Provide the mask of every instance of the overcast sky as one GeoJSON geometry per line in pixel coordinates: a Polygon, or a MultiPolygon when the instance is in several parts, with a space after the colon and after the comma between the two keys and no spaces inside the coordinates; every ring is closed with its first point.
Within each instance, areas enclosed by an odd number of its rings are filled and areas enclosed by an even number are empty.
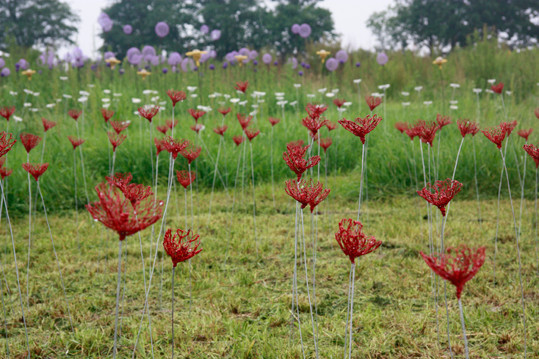
{"type": "MultiPolygon", "coordinates": [[[[375,42],[373,36],[366,26],[366,21],[372,13],[386,9],[394,0],[379,0],[375,1],[359,0],[323,0],[320,6],[331,10],[336,30],[342,37],[342,43],[344,48],[358,48],[373,49],[375,42]]],[[[97,19],[102,9],[108,5],[112,0],[66,0],[80,17],[79,31],[76,42],[86,55],[92,55],[94,50],[101,46],[101,42],[99,37],[100,27],[97,23],[97,19]]]]}

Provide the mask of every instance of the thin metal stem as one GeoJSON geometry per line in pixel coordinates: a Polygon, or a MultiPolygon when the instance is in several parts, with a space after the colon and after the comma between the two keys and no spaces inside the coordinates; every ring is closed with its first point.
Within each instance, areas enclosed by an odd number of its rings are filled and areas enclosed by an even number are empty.
{"type": "Polygon", "coordinates": [[[354,295],[355,273],[355,261],[351,266],[352,276],[351,291],[350,312],[349,340],[348,344],[349,344],[348,358],[351,359],[352,345],[353,335],[352,337],[353,319],[353,309],[354,295]]]}
{"type": "Polygon", "coordinates": [[[364,174],[364,170],[365,150],[365,144],[362,144],[362,148],[361,165],[360,185],[358,204],[358,211],[357,220],[359,221],[360,214],[361,208],[361,203],[363,187],[364,174]]]}
{"type": "Polygon", "coordinates": [[[172,359],[174,358],[174,283],[175,271],[175,267],[174,265],[172,269],[172,273],[171,288],[172,286],[171,293],[171,334],[172,334],[171,338],[171,342],[172,356],[171,354],[172,359]]]}
{"type": "Polygon", "coordinates": [[[465,323],[463,314],[463,310],[461,300],[459,297],[458,301],[462,330],[465,346],[465,355],[466,359],[469,359],[469,353],[467,337],[466,332],[465,323]]]}
{"type": "Polygon", "coordinates": [[[113,352],[113,358],[116,358],[117,354],[117,342],[118,326],[119,308],[119,304],[121,284],[121,268],[122,246],[122,240],[119,240],[118,261],[117,284],[116,298],[115,321],[114,341],[113,352]]]}

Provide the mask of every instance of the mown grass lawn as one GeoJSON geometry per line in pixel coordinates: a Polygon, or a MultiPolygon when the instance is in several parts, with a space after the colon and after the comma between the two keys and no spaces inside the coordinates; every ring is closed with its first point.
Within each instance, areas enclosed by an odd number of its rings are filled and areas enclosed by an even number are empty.
{"type": "MultiPolygon", "coordinates": [[[[277,183],[275,209],[269,184],[257,188],[257,247],[254,238],[250,187],[246,187],[243,199],[239,188],[236,204],[232,213],[232,199],[224,191],[214,194],[211,221],[208,215],[209,193],[195,193],[195,228],[201,237],[203,251],[192,260],[192,304],[189,300],[189,263],[179,263],[176,272],[175,344],[177,358],[301,358],[302,354],[298,329],[290,326],[291,293],[294,256],[294,205],[277,183]]],[[[397,197],[392,199],[367,201],[362,219],[365,232],[383,241],[383,246],[376,252],[360,259],[356,271],[353,358],[448,358],[443,287],[439,281],[438,334],[431,273],[418,252],[428,250],[428,228],[425,201],[415,197],[397,197]]],[[[43,214],[38,211],[32,238],[29,308],[26,313],[32,358],[100,358],[112,355],[118,243],[116,235],[90,220],[86,210],[79,211],[79,240],[73,212],[55,213],[50,219],[66,284],[75,329],[72,333],[43,214]]],[[[496,200],[481,200],[482,223],[478,221],[477,201],[459,200],[457,196],[450,209],[445,235],[447,245],[486,246],[488,258],[478,275],[466,286],[462,297],[472,358],[523,358],[523,341],[517,255],[509,200],[503,200],[497,259],[497,283],[493,279],[494,238],[496,227],[496,200]]],[[[355,218],[357,207],[355,194],[340,191],[342,183],[358,178],[330,178],[329,187],[336,189],[315,215],[318,226],[316,281],[317,326],[321,358],[337,358],[343,355],[349,261],[340,250],[333,235],[341,218],[355,218]]],[[[144,300],[144,287],[138,235],[126,238],[126,247],[119,358],[131,358],[144,300]]],[[[525,201],[521,241],[528,335],[528,359],[539,354],[539,286],[532,201],[525,201]]],[[[2,281],[7,320],[7,334],[3,319],[0,325],[2,357],[6,357],[6,333],[11,357],[23,359],[26,349],[10,242],[6,225],[3,221],[0,236],[2,263],[7,281],[2,281]]],[[[171,261],[158,259],[150,297],[154,357],[161,358],[170,356],[171,261]]],[[[307,357],[315,356],[303,267],[299,267],[299,281],[302,334],[307,357]]],[[[13,219],[23,296],[25,302],[28,225],[27,217],[13,219]]],[[[450,334],[454,352],[462,358],[464,349],[453,286],[448,286],[450,334]]],[[[167,227],[184,227],[184,194],[181,186],[172,198],[167,227]]],[[[304,217],[309,281],[312,275],[311,214],[306,210],[304,217]]],[[[152,358],[146,318],[136,358],[152,358]]],[[[152,264],[149,258],[151,229],[141,232],[146,269],[152,264]]],[[[441,215],[435,210],[434,238],[437,244],[441,215]]],[[[162,236],[158,247],[162,254],[162,236]]]]}

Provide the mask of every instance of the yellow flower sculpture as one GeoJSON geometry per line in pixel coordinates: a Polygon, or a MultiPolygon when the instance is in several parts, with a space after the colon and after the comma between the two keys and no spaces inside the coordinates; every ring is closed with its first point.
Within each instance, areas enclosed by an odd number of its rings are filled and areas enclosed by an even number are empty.
{"type": "Polygon", "coordinates": [[[141,76],[143,80],[148,76],[151,75],[151,72],[149,72],[145,69],[141,69],[143,70],[137,72],[137,75],[141,76]]]}
{"type": "Polygon", "coordinates": [[[107,59],[106,58],[105,62],[110,65],[111,70],[114,70],[115,66],[121,63],[122,62],[115,57],[112,57],[107,59]]]}
{"type": "Polygon", "coordinates": [[[201,66],[200,65],[200,60],[202,55],[207,53],[207,51],[201,51],[197,49],[194,50],[186,53],[187,56],[192,57],[195,62],[197,67],[201,66]]]}
{"type": "Polygon", "coordinates": [[[248,57],[244,55],[235,55],[235,59],[238,61],[240,68],[243,64],[243,63],[248,57]]]}
{"type": "Polygon", "coordinates": [[[321,62],[324,63],[326,58],[326,57],[330,55],[330,52],[323,49],[316,52],[316,54],[321,57],[321,62]]]}
{"type": "Polygon", "coordinates": [[[32,76],[36,73],[36,71],[31,69],[27,69],[27,70],[21,72],[21,74],[27,76],[28,80],[30,81],[32,80],[32,76]]]}
{"type": "Polygon", "coordinates": [[[436,58],[433,62],[434,65],[438,65],[439,69],[441,69],[443,64],[444,64],[448,61],[440,56],[436,58]]]}

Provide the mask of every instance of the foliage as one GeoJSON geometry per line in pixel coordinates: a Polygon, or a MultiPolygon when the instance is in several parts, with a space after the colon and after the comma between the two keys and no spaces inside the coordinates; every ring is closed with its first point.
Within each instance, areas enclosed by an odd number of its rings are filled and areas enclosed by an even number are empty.
{"type": "Polygon", "coordinates": [[[77,31],[75,25],[79,20],[78,16],[73,13],[69,5],[59,0],[0,0],[0,48],[5,49],[13,42],[19,46],[29,48],[33,46],[55,46],[64,43],[73,43],[72,37],[77,31]]]}

